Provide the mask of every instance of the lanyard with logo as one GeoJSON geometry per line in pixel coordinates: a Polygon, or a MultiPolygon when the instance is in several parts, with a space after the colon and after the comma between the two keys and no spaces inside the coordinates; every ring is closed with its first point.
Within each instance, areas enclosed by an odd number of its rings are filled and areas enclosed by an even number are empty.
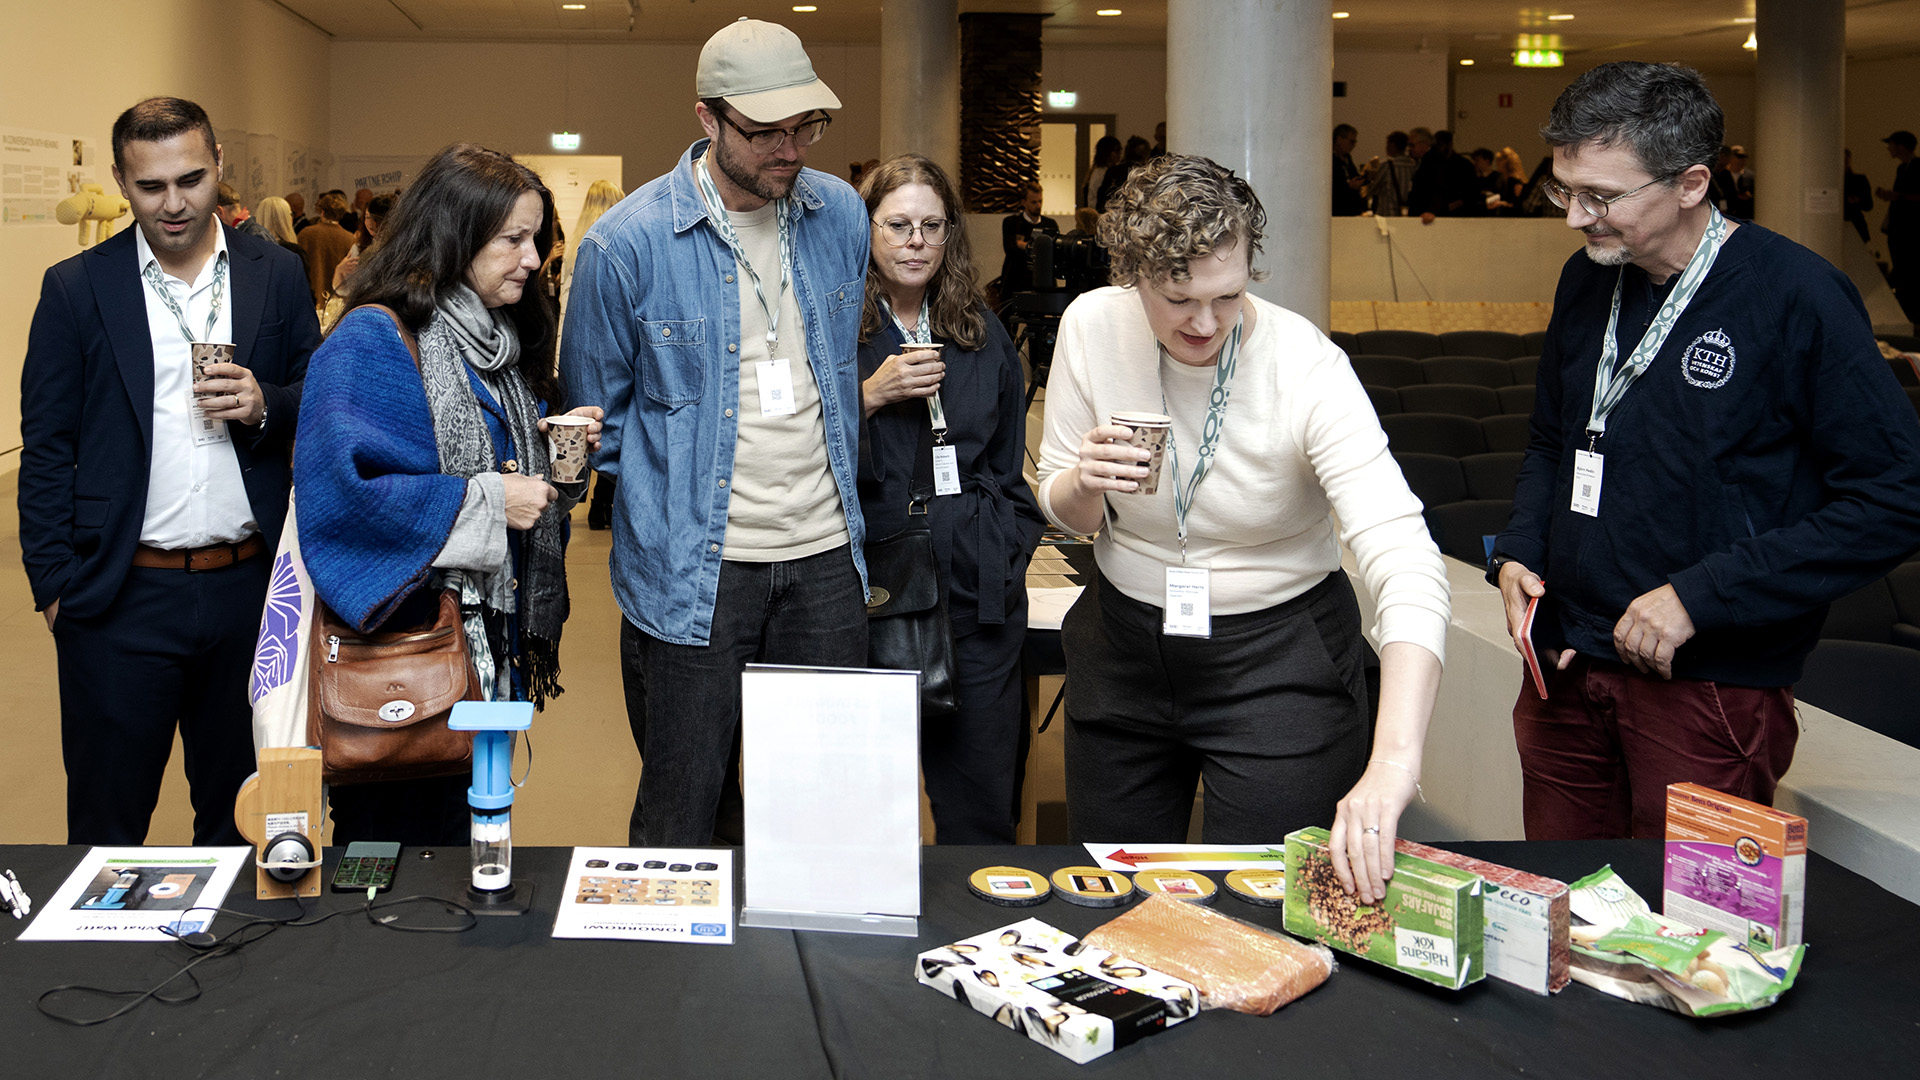
{"type": "Polygon", "coordinates": [[[1676,281],[1674,289],[1623,364],[1619,362],[1617,335],[1626,267],[1622,267],[1614,290],[1597,369],[1588,429],[1589,448],[1576,451],[1571,510],[1594,518],[1598,515],[1604,460],[1596,450],[1598,438],[1605,434],[1607,419],[1633,384],[1646,372],[1710,271],[1731,228],[1717,208],[1710,208],[1710,220],[1696,250],[1676,281]]]}
{"type": "Polygon", "coordinates": [[[227,267],[226,255],[223,251],[215,260],[210,309],[204,331],[197,337],[189,326],[184,312],[167,285],[164,273],[157,260],[149,261],[143,271],[144,278],[158,296],[161,302],[176,319],[183,336],[189,345],[199,341],[210,339],[223,304],[227,267]]]}
{"type": "Polygon", "coordinates": [[[739,267],[751,284],[767,323],[766,340],[770,359],[756,363],[762,416],[794,415],[796,409],[790,359],[772,356],[778,339],[777,330],[781,300],[790,283],[793,258],[793,246],[788,198],[775,200],[774,205],[779,237],[780,285],[772,302],[767,301],[760,275],[750,262],[709,172],[709,156],[694,164],[693,172],[711,223],[733,254],[739,267]]]}
{"type": "MultiPolygon", "coordinates": [[[[1165,599],[1163,633],[1170,636],[1210,637],[1210,569],[1187,565],[1188,518],[1199,487],[1210,472],[1221,434],[1244,330],[1244,314],[1231,331],[1217,359],[1215,376],[1195,465],[1187,484],[1182,485],[1177,443],[1171,428],[1167,435],[1168,465],[1172,473],[1177,532],[1181,549],[1181,565],[1165,567],[1165,599]]],[[[1163,388],[1162,407],[1168,409],[1163,388]]]]}
{"type": "MultiPolygon", "coordinates": [[[[215,258],[209,314],[203,331],[197,338],[188,323],[185,313],[166,282],[166,277],[157,260],[149,261],[143,269],[143,278],[156,294],[163,305],[174,316],[191,353],[193,345],[198,341],[211,338],[223,304],[228,265],[227,253],[221,251],[215,258]]],[[[193,423],[194,446],[204,446],[229,441],[226,423],[208,418],[189,390],[189,398],[193,423]]]]}
{"type": "MultiPolygon", "coordinates": [[[[948,425],[940,393],[937,388],[927,400],[933,439],[935,494],[940,496],[961,494],[956,448],[946,443],[948,425]]],[[[909,348],[916,345],[931,345],[930,298],[923,296],[916,329],[908,332],[884,295],[879,298],[880,305],[909,348]]]]}

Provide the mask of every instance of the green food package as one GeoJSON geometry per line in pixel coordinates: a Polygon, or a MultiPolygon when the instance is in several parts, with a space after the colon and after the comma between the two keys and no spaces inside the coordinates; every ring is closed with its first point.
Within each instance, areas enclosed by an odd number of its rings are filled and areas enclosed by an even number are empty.
{"type": "Polygon", "coordinates": [[[1286,836],[1286,878],[1288,885],[1284,916],[1285,930],[1453,990],[1485,977],[1483,879],[1474,874],[1410,855],[1395,854],[1394,872],[1381,905],[1363,905],[1341,887],[1330,860],[1328,829],[1313,826],[1286,836]]]}

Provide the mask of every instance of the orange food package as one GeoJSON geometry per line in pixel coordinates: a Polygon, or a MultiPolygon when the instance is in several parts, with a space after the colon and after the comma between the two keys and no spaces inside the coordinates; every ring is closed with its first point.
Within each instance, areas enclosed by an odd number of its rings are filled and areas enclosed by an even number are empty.
{"type": "Polygon", "coordinates": [[[1332,952],[1324,946],[1309,944],[1232,918],[1210,909],[1157,895],[1085,936],[1084,942],[1194,984],[1202,994],[1202,1008],[1224,1008],[1256,1015],[1268,1015],[1323,983],[1335,968],[1332,952]]]}

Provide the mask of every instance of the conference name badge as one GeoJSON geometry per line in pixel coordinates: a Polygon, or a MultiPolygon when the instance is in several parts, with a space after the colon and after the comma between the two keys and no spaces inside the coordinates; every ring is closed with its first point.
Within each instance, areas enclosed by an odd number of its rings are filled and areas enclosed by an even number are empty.
{"type": "Polygon", "coordinates": [[[1165,599],[1163,629],[1164,635],[1210,638],[1210,571],[1204,567],[1170,566],[1165,567],[1165,599]]]}
{"type": "Polygon", "coordinates": [[[1574,512],[1593,517],[1598,516],[1602,482],[1603,454],[1584,450],[1576,450],[1571,508],[1574,512]]]}
{"type": "Polygon", "coordinates": [[[795,415],[796,410],[790,361],[785,357],[756,363],[758,389],[762,417],[795,415]]]}
{"type": "Polygon", "coordinates": [[[936,445],[932,449],[934,480],[936,496],[958,495],[962,492],[957,461],[957,448],[951,445],[936,445]]]}

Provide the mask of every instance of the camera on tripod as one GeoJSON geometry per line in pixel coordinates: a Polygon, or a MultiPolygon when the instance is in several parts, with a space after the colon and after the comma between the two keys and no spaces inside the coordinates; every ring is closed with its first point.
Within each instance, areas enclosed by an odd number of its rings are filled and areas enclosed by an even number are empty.
{"type": "Polygon", "coordinates": [[[1108,284],[1109,256],[1091,237],[1063,237],[1037,231],[1031,235],[1029,255],[1034,289],[1007,297],[1004,307],[1017,350],[1024,343],[1032,370],[1026,398],[1029,408],[1038,389],[1045,385],[1058,332],[1061,315],[1074,298],[1087,291],[1108,284]]]}

